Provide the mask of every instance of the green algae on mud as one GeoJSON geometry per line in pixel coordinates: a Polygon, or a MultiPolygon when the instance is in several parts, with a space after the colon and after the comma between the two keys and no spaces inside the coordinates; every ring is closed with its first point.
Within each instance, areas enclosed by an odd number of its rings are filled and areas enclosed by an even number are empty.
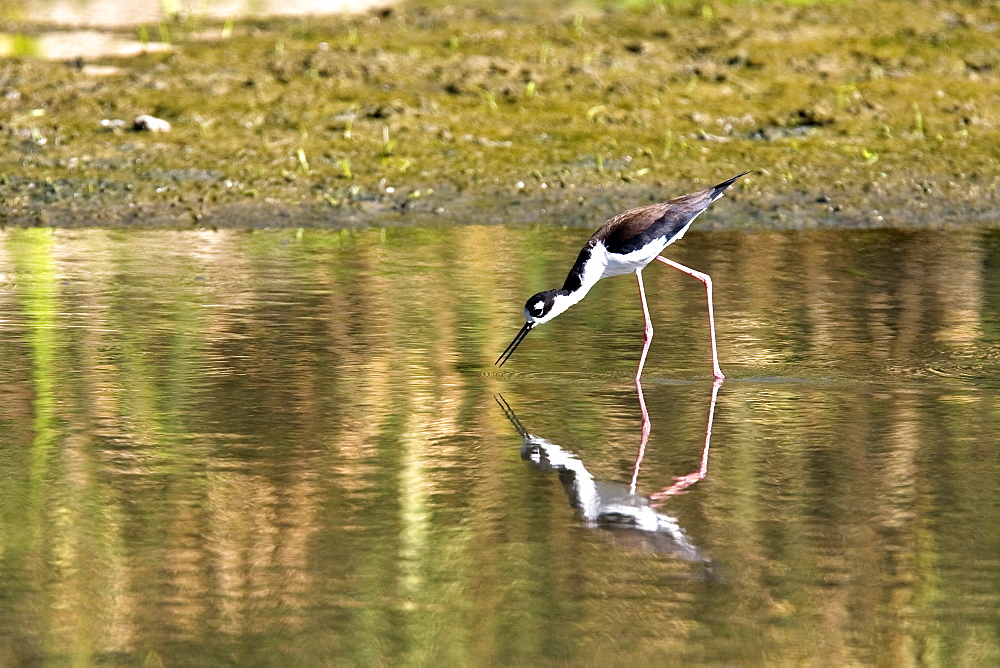
{"type": "MultiPolygon", "coordinates": [[[[750,168],[756,172],[729,196],[727,215],[712,217],[713,225],[832,226],[990,225],[997,222],[1000,71],[995,16],[988,7],[956,2],[887,2],[789,6],[773,3],[664,4],[633,9],[587,9],[571,14],[519,5],[476,9],[414,4],[359,17],[249,22],[222,30],[180,23],[169,26],[170,48],[134,57],[63,63],[30,58],[0,59],[0,224],[78,226],[353,226],[443,222],[537,222],[592,226],[617,209],[685,193],[750,168]],[[105,121],[128,120],[144,112],[171,121],[170,134],[133,133],[105,121]]],[[[5,33],[29,33],[42,27],[6,25],[5,33]]]]}

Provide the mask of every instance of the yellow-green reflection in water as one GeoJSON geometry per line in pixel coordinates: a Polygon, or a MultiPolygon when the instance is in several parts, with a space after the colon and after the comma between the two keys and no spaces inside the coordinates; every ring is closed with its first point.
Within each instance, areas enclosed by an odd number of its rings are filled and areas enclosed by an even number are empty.
{"type": "MultiPolygon", "coordinates": [[[[528,430],[572,453],[597,480],[628,483],[640,434],[639,409],[630,379],[643,336],[634,280],[604,280],[583,303],[531,334],[500,374],[491,364],[517,330],[526,296],[560,283],[587,231],[470,226],[356,231],[156,232],[9,230],[0,236],[0,662],[353,664],[614,663],[981,665],[1000,663],[1000,384],[997,373],[1000,235],[990,232],[838,232],[690,234],[672,257],[714,275],[722,365],[729,377],[719,391],[708,476],[659,509],[674,519],[707,562],[680,559],[580,521],[557,476],[521,461],[521,438],[493,398],[502,392],[528,430]]],[[[644,272],[656,331],[643,380],[652,429],[637,489],[646,496],[699,467],[711,386],[701,284],[663,266],[644,272]]]]}

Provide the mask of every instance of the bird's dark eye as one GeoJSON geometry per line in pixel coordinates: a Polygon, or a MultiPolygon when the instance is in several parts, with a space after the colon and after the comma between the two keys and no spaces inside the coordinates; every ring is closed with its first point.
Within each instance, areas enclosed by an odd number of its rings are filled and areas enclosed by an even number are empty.
{"type": "Polygon", "coordinates": [[[547,293],[540,293],[533,296],[526,302],[525,307],[526,313],[535,318],[541,317],[545,315],[551,306],[547,293]]]}

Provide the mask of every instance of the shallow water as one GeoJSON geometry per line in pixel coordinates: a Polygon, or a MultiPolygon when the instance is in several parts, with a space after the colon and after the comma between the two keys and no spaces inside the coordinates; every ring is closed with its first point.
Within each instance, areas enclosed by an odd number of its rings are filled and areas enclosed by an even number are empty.
{"type": "Polygon", "coordinates": [[[632,374],[641,342],[641,313],[631,278],[603,280],[583,303],[531,334],[501,371],[492,364],[519,327],[521,305],[531,293],[560,284],[587,231],[469,226],[358,231],[156,232],[9,230],[0,237],[0,663],[327,664],[613,663],[984,665],[1000,663],[1000,387],[996,349],[1000,308],[1000,233],[887,232],[690,233],[670,257],[714,275],[722,370],[705,477],[699,476],[712,390],[701,284],[667,267],[651,266],[644,274],[656,331],[642,387],[652,426],[640,469],[634,468],[643,425],[632,374]],[[601,526],[572,505],[574,487],[589,476],[642,512],[657,512],[674,533],[601,526]],[[646,507],[643,500],[693,473],[686,486],[646,507]]]}

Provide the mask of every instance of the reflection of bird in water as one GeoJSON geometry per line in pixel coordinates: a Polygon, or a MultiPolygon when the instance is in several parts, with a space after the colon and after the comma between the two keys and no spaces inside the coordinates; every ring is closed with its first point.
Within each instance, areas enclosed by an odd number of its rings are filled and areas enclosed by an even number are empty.
{"type": "Polygon", "coordinates": [[[537,293],[527,300],[524,309],[526,322],[495,364],[503,365],[532,328],[553,319],[584,298],[588,291],[602,278],[635,273],[645,321],[644,343],[635,378],[640,377],[653,334],[653,329],[646,302],[641,270],[656,259],[696,278],[704,283],[707,293],[713,372],[716,379],[724,378],[719,366],[715,335],[711,277],[659,255],[668,245],[682,238],[696,217],[724,193],[729,186],[748,171],[715,186],[668,201],[631,209],[612,218],[596,231],[581,251],[561,288],[537,293]]]}
{"type": "MultiPolygon", "coordinates": [[[[532,434],[524,427],[502,395],[495,399],[522,438],[521,457],[534,468],[541,470],[556,470],[571,502],[588,526],[617,530],[611,534],[629,547],[646,549],[671,555],[685,561],[705,563],[709,561],[691,541],[680,527],[676,518],[658,512],[657,508],[669,496],[681,493],[693,483],[705,477],[707,470],[708,445],[710,440],[711,416],[701,468],[696,473],[676,479],[674,485],[648,497],[635,493],[635,484],[649,432],[648,423],[640,389],[644,418],[643,437],[631,485],[617,482],[596,480],[577,456],[546,439],[532,434]]],[[[711,407],[713,411],[720,382],[713,384],[711,407]]]]}

